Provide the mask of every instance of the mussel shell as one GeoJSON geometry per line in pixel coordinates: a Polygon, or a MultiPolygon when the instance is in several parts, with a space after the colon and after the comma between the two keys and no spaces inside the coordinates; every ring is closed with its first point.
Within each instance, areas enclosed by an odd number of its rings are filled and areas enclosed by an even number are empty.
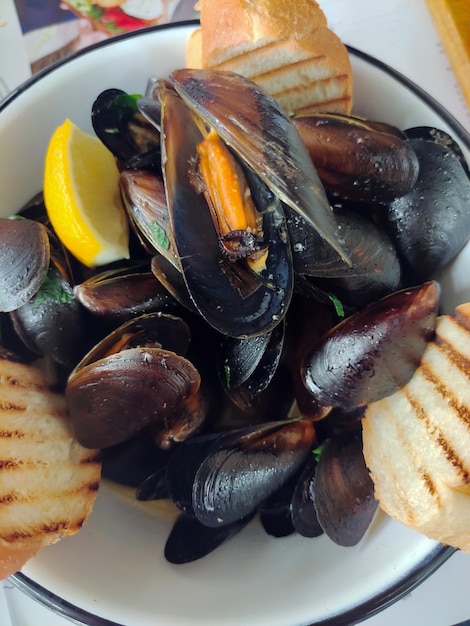
{"type": "Polygon", "coordinates": [[[310,451],[314,438],[314,430],[309,421],[297,421],[265,424],[239,433],[230,433],[220,439],[201,463],[196,473],[192,487],[192,501],[195,517],[205,525],[214,526],[229,524],[250,514],[267,498],[273,493],[301,467],[310,451]]]}
{"type": "Polygon", "coordinates": [[[14,310],[26,303],[39,289],[45,278],[49,269],[50,257],[50,247],[47,229],[43,224],[27,219],[0,219],[0,311],[7,312],[14,310]]]}
{"type": "Polygon", "coordinates": [[[409,284],[432,279],[448,263],[457,255],[470,237],[470,180],[458,157],[448,147],[438,143],[419,139],[409,139],[420,161],[420,172],[416,184],[408,194],[391,202],[386,208],[386,222],[392,239],[401,255],[405,261],[409,284]]]}
{"type": "Polygon", "coordinates": [[[119,183],[124,206],[131,223],[139,239],[146,250],[152,255],[159,252],[179,270],[180,266],[177,254],[167,205],[163,179],[155,173],[138,170],[134,171],[126,170],[121,173],[119,183]]]}
{"type": "Polygon", "coordinates": [[[251,337],[243,338],[226,336],[222,338],[219,351],[219,370],[221,379],[224,381],[224,387],[230,389],[234,389],[246,381],[254,371],[258,365],[265,351],[272,333],[270,332],[251,337]]]}
{"type": "Polygon", "coordinates": [[[210,325],[223,334],[233,336],[249,336],[268,332],[280,322],[288,307],[293,287],[293,272],[282,209],[267,187],[257,178],[257,185],[251,184],[251,191],[255,204],[262,215],[264,236],[269,243],[269,251],[265,269],[257,275],[241,262],[233,263],[221,257],[219,242],[210,213],[203,195],[195,192],[188,177],[188,168],[196,153],[196,145],[201,141],[202,137],[185,103],[169,88],[162,93],[162,135],[164,139],[164,177],[175,240],[182,268],[182,273],[189,293],[200,314],[210,325]]]}
{"type": "Polygon", "coordinates": [[[69,378],[66,390],[66,400],[78,440],[84,447],[95,448],[102,448],[118,444],[135,435],[158,420],[164,421],[191,395],[197,393],[200,383],[199,374],[188,360],[171,352],[152,347],[127,349],[81,367],[73,372],[69,378]]]}
{"type": "Polygon", "coordinates": [[[347,261],[348,255],[338,231],[333,214],[322,185],[305,146],[293,124],[275,100],[259,89],[257,85],[246,78],[231,72],[208,70],[181,69],[173,72],[170,77],[170,82],[195,114],[213,128],[250,168],[258,174],[277,197],[300,214],[317,229],[320,235],[347,261]]]}
{"type": "Polygon", "coordinates": [[[147,122],[139,112],[137,105],[138,96],[129,94],[119,89],[112,88],[106,90],[99,94],[92,106],[91,120],[95,132],[98,137],[120,162],[125,163],[135,157],[159,147],[160,140],[159,134],[152,125],[147,122]]]}
{"type": "Polygon", "coordinates": [[[173,564],[182,564],[195,561],[208,555],[221,545],[236,535],[247,526],[254,515],[251,515],[227,525],[218,527],[209,527],[202,524],[195,518],[182,513],[176,521],[168,537],[165,545],[164,554],[167,561],[173,564]]]}
{"type": "Polygon", "coordinates": [[[318,462],[313,453],[311,457],[306,464],[300,476],[297,481],[291,500],[291,519],[293,527],[298,534],[305,537],[317,537],[323,534],[323,529],[319,522],[315,506],[314,493],[315,495],[315,475],[318,462]]]}
{"type": "Polygon", "coordinates": [[[360,435],[334,438],[326,441],[322,450],[315,473],[314,502],[318,520],[326,535],[337,544],[343,546],[354,546],[361,540],[370,524],[378,505],[374,497],[374,486],[365,463],[362,451],[362,439],[360,435]]]}
{"type": "Polygon", "coordinates": [[[102,451],[102,474],[103,478],[131,487],[140,487],[144,480],[161,468],[166,468],[171,451],[159,449],[148,432],[145,431],[136,436],[115,446],[109,447],[102,451]]]}
{"type": "Polygon", "coordinates": [[[152,312],[163,312],[176,311],[178,305],[172,296],[156,278],[154,274],[148,270],[148,266],[140,266],[132,267],[116,268],[95,274],[74,287],[74,295],[84,308],[94,316],[110,323],[123,323],[137,316],[152,312]]]}
{"type": "Polygon", "coordinates": [[[336,292],[353,306],[363,306],[395,290],[400,286],[401,274],[401,266],[395,247],[384,229],[376,225],[370,220],[359,213],[336,205],[335,215],[350,255],[351,265],[347,265],[321,241],[317,234],[302,218],[287,209],[287,222],[292,249],[294,268],[297,273],[326,280],[326,283],[317,282],[324,290],[336,292]]]}
{"type": "Polygon", "coordinates": [[[354,307],[364,307],[398,289],[401,285],[401,264],[395,247],[385,230],[360,214],[343,208],[336,208],[335,213],[340,227],[344,233],[344,237],[352,258],[352,266],[345,269],[341,275],[332,276],[316,283],[325,290],[334,293],[342,302],[354,307]]]}
{"type": "Polygon", "coordinates": [[[419,167],[417,158],[412,147],[400,133],[391,131],[382,125],[379,130],[366,120],[343,115],[318,113],[307,116],[293,117],[293,122],[307,146],[311,157],[327,192],[342,198],[370,203],[379,202],[388,202],[408,192],[416,182],[419,167]]]}
{"type": "Polygon", "coordinates": [[[309,391],[322,403],[347,409],[358,407],[391,394],[405,384],[410,379],[419,363],[428,341],[432,338],[439,301],[440,288],[436,282],[430,282],[420,286],[395,292],[344,320],[325,335],[306,358],[302,367],[304,383],[309,391]]]}
{"type": "Polygon", "coordinates": [[[10,313],[15,331],[29,349],[40,355],[51,357],[54,361],[70,369],[81,359],[88,349],[88,334],[82,309],[78,301],[74,297],[71,285],[55,270],[51,269],[37,293],[27,302],[20,307],[10,313]]]}
{"type": "Polygon", "coordinates": [[[75,367],[75,372],[109,355],[127,349],[141,347],[160,347],[180,355],[186,355],[190,342],[190,331],[186,322],[179,317],[159,312],[155,312],[141,315],[126,322],[109,333],[95,345],[91,349],[75,367]]]}
{"type": "MultiPolygon", "coordinates": [[[[281,357],[284,343],[285,329],[285,325],[283,321],[270,333],[268,343],[267,343],[255,368],[247,378],[236,386],[232,385],[230,368],[226,374],[225,389],[231,400],[244,411],[252,413],[258,410],[256,399],[265,391],[272,382],[277,372],[281,357]]],[[[279,379],[276,384],[280,384],[286,394],[286,398],[290,396],[286,387],[279,379]]],[[[273,416],[276,412],[277,407],[273,407],[273,416]]]]}

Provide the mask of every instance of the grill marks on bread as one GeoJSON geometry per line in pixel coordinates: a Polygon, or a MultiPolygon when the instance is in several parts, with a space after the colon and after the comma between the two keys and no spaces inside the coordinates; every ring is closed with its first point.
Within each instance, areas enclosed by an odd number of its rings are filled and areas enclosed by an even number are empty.
{"type": "Polygon", "coordinates": [[[352,71],[347,49],[337,35],[329,29],[325,15],[317,2],[285,2],[281,0],[264,0],[254,3],[248,3],[241,0],[222,0],[216,3],[204,0],[200,0],[197,6],[200,11],[201,28],[191,34],[186,47],[186,67],[231,71],[242,75],[258,84],[261,88],[276,99],[288,115],[308,111],[324,111],[347,113],[351,111],[353,90],[352,71]]]}
{"type": "Polygon", "coordinates": [[[470,552],[470,525],[462,520],[470,517],[470,305],[462,305],[451,315],[440,316],[437,320],[435,337],[428,345],[416,373],[405,387],[389,397],[372,404],[367,408],[363,422],[364,455],[375,485],[376,495],[383,509],[397,520],[421,531],[433,538],[470,552]]]}
{"type": "Polygon", "coordinates": [[[0,358],[0,578],[14,572],[5,568],[17,566],[14,556],[16,547],[29,557],[42,547],[59,539],[63,536],[73,534],[80,529],[91,511],[99,486],[101,467],[99,451],[82,448],[75,438],[63,395],[51,391],[47,378],[39,369],[0,358]]]}

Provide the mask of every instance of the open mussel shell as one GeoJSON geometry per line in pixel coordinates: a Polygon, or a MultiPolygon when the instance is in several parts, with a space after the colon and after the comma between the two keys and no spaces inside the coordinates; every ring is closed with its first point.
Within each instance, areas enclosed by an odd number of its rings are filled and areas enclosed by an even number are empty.
{"type": "Polygon", "coordinates": [[[252,513],[302,466],[311,449],[316,434],[309,421],[293,420],[280,422],[272,422],[253,427],[200,438],[193,438],[184,443],[175,451],[168,468],[168,478],[169,490],[175,503],[187,513],[193,515],[204,525],[215,527],[232,523],[252,513]]]}
{"type": "Polygon", "coordinates": [[[317,514],[318,521],[327,536],[339,545],[348,547],[356,545],[362,538],[370,524],[378,505],[374,497],[374,486],[365,463],[362,451],[362,439],[360,434],[348,435],[327,440],[324,444],[315,473],[313,492],[314,504],[317,514]]]}
{"type": "Polygon", "coordinates": [[[321,236],[348,262],[348,255],[340,235],[323,187],[303,142],[294,126],[275,100],[262,91],[253,82],[235,73],[209,70],[180,69],[173,72],[170,77],[170,82],[197,117],[203,119],[208,126],[212,127],[252,170],[256,171],[273,193],[302,216],[316,228],[321,236]]]}
{"type": "Polygon", "coordinates": [[[436,282],[429,282],[420,286],[395,292],[342,321],[324,336],[305,359],[302,366],[303,379],[307,389],[321,403],[346,409],[362,406],[393,393],[410,379],[419,363],[427,343],[433,337],[436,314],[438,310],[440,289],[436,282]]]}
{"type": "Polygon", "coordinates": [[[395,244],[406,265],[406,270],[410,283],[432,279],[448,263],[458,254],[470,237],[470,179],[459,158],[454,151],[441,143],[419,139],[410,139],[409,143],[416,152],[420,165],[420,172],[417,182],[409,193],[393,201],[386,206],[386,225],[395,244]]]}
{"type": "Polygon", "coordinates": [[[249,181],[254,202],[262,217],[264,237],[270,243],[265,269],[257,273],[250,270],[244,261],[233,262],[221,256],[219,241],[205,197],[194,190],[188,175],[188,170],[196,154],[196,146],[202,141],[202,136],[185,103],[171,89],[166,89],[161,93],[162,107],[162,134],[164,138],[164,177],[173,231],[184,278],[190,296],[202,317],[214,328],[224,335],[237,336],[250,336],[268,332],[279,323],[287,310],[293,287],[293,272],[282,207],[266,186],[253,174],[249,181]]]}
{"type": "Polygon", "coordinates": [[[0,311],[7,312],[12,311],[23,305],[38,291],[46,276],[49,269],[50,257],[50,247],[47,229],[43,224],[27,219],[0,219],[0,311]]]}
{"type": "Polygon", "coordinates": [[[112,88],[106,90],[99,94],[92,106],[91,118],[94,131],[98,137],[120,162],[124,164],[142,155],[150,152],[152,154],[151,165],[160,160],[160,139],[159,134],[155,129],[140,113],[137,107],[137,101],[140,96],[127,93],[119,89],[112,88]],[[159,156],[153,155],[154,151],[159,156]]]}
{"type": "Polygon", "coordinates": [[[327,192],[337,197],[370,203],[381,202],[388,202],[408,192],[416,182],[419,167],[417,158],[412,147],[397,129],[391,129],[383,124],[377,126],[362,119],[338,114],[319,113],[293,118],[293,122],[305,143],[322,182],[327,192]]]}
{"type": "MultiPolygon", "coordinates": [[[[279,372],[279,365],[283,349],[285,332],[285,325],[283,320],[269,335],[269,340],[266,344],[253,371],[241,382],[236,386],[232,384],[230,362],[225,359],[224,373],[220,373],[221,377],[225,373],[224,383],[225,391],[234,403],[245,412],[253,414],[259,412],[263,414],[260,404],[264,404],[262,400],[258,400],[260,396],[268,387],[279,372]]],[[[279,375],[276,384],[280,385],[286,398],[291,397],[290,388],[283,384],[279,375]]],[[[277,408],[283,406],[282,402],[271,409],[268,403],[267,412],[272,411],[275,415],[277,408]]]]}
{"type": "Polygon", "coordinates": [[[141,170],[125,170],[120,175],[119,184],[125,209],[136,234],[145,249],[151,254],[160,253],[180,271],[180,265],[175,245],[166,198],[164,185],[162,177],[154,173],[141,170]]]}

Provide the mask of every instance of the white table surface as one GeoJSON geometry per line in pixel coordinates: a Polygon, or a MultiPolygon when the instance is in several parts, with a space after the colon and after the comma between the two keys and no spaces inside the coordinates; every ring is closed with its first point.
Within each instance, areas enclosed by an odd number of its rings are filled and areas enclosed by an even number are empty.
{"type": "MultiPolygon", "coordinates": [[[[439,101],[470,131],[470,114],[465,104],[426,7],[425,0],[321,0],[320,4],[328,17],[330,25],[342,38],[344,42],[375,56],[414,81],[439,101]]],[[[385,610],[362,623],[369,626],[453,626],[470,618],[470,595],[467,587],[470,576],[470,555],[456,553],[433,575],[415,590],[385,610]]],[[[54,614],[26,596],[6,581],[0,589],[0,626],[67,626],[70,622],[54,614]]],[[[180,11],[180,18],[191,17],[194,2],[189,0],[186,12],[180,11]]],[[[11,88],[15,86],[10,67],[9,84],[11,88]]],[[[0,14],[5,10],[7,0],[2,0],[0,14]]],[[[23,62],[18,72],[26,72],[23,62]]],[[[0,53],[0,77],[2,70],[0,53]]]]}

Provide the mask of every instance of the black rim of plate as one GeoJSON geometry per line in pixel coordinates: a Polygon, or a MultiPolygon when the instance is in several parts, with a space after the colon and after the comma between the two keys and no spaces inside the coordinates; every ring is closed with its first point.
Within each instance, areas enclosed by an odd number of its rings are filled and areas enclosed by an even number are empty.
{"type": "MultiPolygon", "coordinates": [[[[350,626],[366,619],[381,611],[397,601],[421,584],[432,574],[455,552],[453,548],[437,544],[435,548],[420,562],[403,575],[401,579],[378,594],[343,612],[316,622],[309,626],[350,626]]],[[[27,595],[66,619],[84,626],[127,626],[85,611],[54,594],[22,573],[17,573],[7,579],[27,595]]],[[[196,19],[180,22],[160,25],[116,36],[80,50],[42,70],[13,90],[0,104],[0,112],[10,105],[23,93],[28,90],[44,76],[79,57],[90,53],[99,48],[115,44],[126,39],[143,36],[162,30],[200,25],[196,19]]],[[[355,48],[348,46],[348,50],[353,56],[363,60],[382,71],[414,93],[441,117],[453,131],[454,137],[463,143],[470,151],[470,136],[463,126],[441,105],[432,97],[406,77],[383,62],[355,48]]]]}

